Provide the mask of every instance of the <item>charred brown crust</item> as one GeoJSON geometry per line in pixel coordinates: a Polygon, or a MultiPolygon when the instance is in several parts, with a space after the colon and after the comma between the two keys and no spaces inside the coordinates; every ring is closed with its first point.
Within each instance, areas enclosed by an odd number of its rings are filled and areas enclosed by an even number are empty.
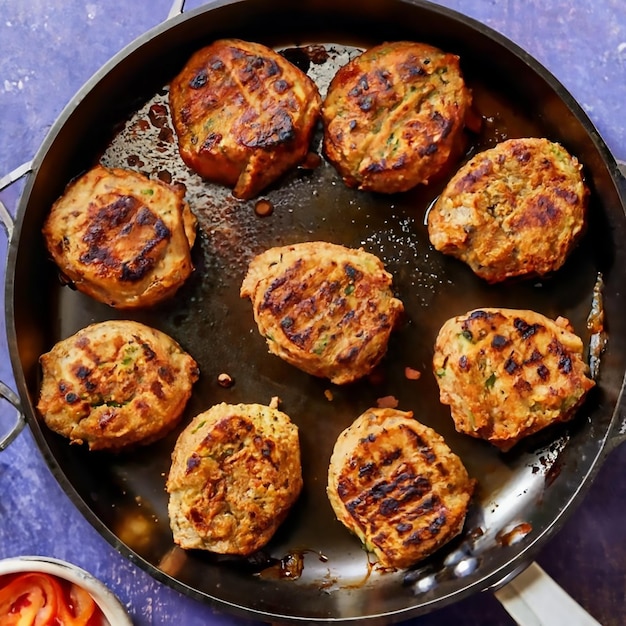
{"type": "Polygon", "coordinates": [[[474,156],[453,176],[428,215],[428,229],[431,242],[436,249],[466,262],[477,275],[491,283],[500,282],[509,278],[543,276],[560,268],[584,232],[589,191],[584,182],[579,162],[560,145],[543,138],[509,139],[474,156]]]}
{"type": "Polygon", "coordinates": [[[251,404],[228,405],[220,404],[196,416],[178,438],[172,457],[172,464],[166,485],[170,496],[168,509],[175,542],[183,548],[199,548],[222,554],[248,555],[263,547],[271,538],[303,489],[297,428],[284,413],[266,406],[251,404]]]}
{"type": "Polygon", "coordinates": [[[402,303],[391,293],[391,278],[378,258],[366,252],[324,242],[309,242],[267,250],[252,261],[241,289],[242,297],[251,297],[255,319],[262,335],[266,337],[270,351],[310,374],[329,378],[337,384],[348,383],[369,373],[385,354],[389,337],[403,310],[402,303]]]}
{"type": "Polygon", "coordinates": [[[193,270],[190,251],[195,239],[195,218],[184,198],[184,187],[170,186],[158,180],[152,180],[137,172],[97,165],[68,186],[64,193],[54,204],[44,224],[43,233],[49,253],[63,274],[77,289],[98,300],[116,308],[127,309],[149,306],[168,298],[184,283],[193,270]]]}
{"type": "Polygon", "coordinates": [[[574,334],[568,320],[561,318],[555,321],[533,311],[500,309],[479,309],[449,320],[443,325],[436,340],[433,367],[440,389],[441,402],[449,405],[457,430],[475,437],[486,439],[505,452],[523,438],[554,423],[566,421],[572,418],[594,383],[589,377],[589,368],[582,358],[583,346],[581,339],[574,334]]]}
{"type": "Polygon", "coordinates": [[[37,407],[48,427],[77,444],[86,443],[91,450],[119,451],[137,445],[146,445],[164,436],[178,423],[199,374],[197,363],[173,339],[161,332],[136,322],[121,320],[111,320],[88,326],[56,344],[51,350],[40,357],[43,378],[37,407]]]}
{"type": "Polygon", "coordinates": [[[441,175],[449,164],[459,155],[463,145],[463,130],[466,115],[471,103],[471,95],[462,78],[458,57],[425,44],[410,42],[393,42],[373,47],[341,68],[331,82],[322,109],[324,128],[323,150],[328,159],[337,169],[347,185],[364,190],[389,193],[405,191],[419,184],[425,184],[441,175]]]}
{"type": "Polygon", "coordinates": [[[319,115],[321,98],[313,81],[278,53],[261,44],[233,39],[219,40],[196,52],[170,86],[170,106],[181,157],[191,169],[209,180],[232,187],[235,197],[246,199],[253,197],[306,157],[319,115]]]}
{"type": "Polygon", "coordinates": [[[413,419],[412,414],[392,409],[369,409],[339,436],[332,455],[329,469],[328,496],[338,519],[361,539],[383,567],[396,568],[407,567],[433,553],[461,531],[474,486],[459,458],[451,452],[441,437],[431,429],[413,419]]]}

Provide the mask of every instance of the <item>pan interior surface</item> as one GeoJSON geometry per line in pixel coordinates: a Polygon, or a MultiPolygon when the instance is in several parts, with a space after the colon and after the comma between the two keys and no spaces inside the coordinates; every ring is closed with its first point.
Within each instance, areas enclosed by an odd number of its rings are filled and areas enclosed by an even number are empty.
{"type": "Polygon", "coordinates": [[[12,357],[33,432],[58,479],[88,518],[110,542],[161,580],[185,592],[246,616],[273,621],[391,622],[421,614],[494,584],[529,561],[591,480],[609,432],[624,371],[624,336],[619,285],[624,285],[625,260],[616,242],[624,239],[623,205],[606,163],[606,149],[593,138],[585,117],[558,84],[516,49],[483,28],[447,10],[416,2],[281,2],[228,3],[217,8],[199,10],[149,34],[102,71],[68,109],[42,149],[37,173],[25,192],[18,223],[19,237],[10,257],[14,273],[9,289],[13,318],[12,357]],[[325,160],[315,169],[297,169],[262,195],[272,206],[271,216],[257,216],[254,201],[236,201],[227,189],[206,183],[185,168],[178,155],[167,104],[167,83],[195,50],[224,35],[257,41],[279,48],[324,89],[336,69],[360,50],[386,40],[410,39],[430,43],[461,56],[461,65],[483,123],[481,132],[470,135],[466,157],[509,137],[544,136],[560,142],[582,162],[591,192],[589,231],[561,270],[548,278],[489,287],[458,261],[442,256],[429,245],[424,216],[446,182],[387,197],[348,189],[325,160]],[[167,332],[197,359],[202,374],[179,429],[154,445],[112,456],[71,446],[41,425],[35,410],[39,386],[38,357],[58,341],[94,321],[129,317],[60,284],[39,236],[44,217],[65,184],[95,163],[135,169],[169,182],[183,182],[201,229],[194,251],[195,273],[171,302],[131,314],[132,318],[167,332]],[[553,317],[566,316],[587,345],[589,338],[586,322],[599,272],[603,275],[610,337],[598,387],[571,423],[537,434],[504,455],[483,442],[456,433],[448,409],[440,404],[431,364],[435,337],[444,320],[478,307],[529,308],[553,317]],[[413,570],[383,573],[373,566],[359,543],[335,519],[325,493],[328,462],[337,435],[365,410],[389,395],[442,435],[479,484],[463,534],[413,570]],[[246,560],[177,549],[172,542],[164,485],[176,436],[192,416],[219,402],[269,403],[274,396],[300,429],[305,489],[303,495],[265,551],[246,560]],[[271,246],[319,239],[373,252],[383,260],[409,315],[392,339],[378,377],[339,387],[300,372],[268,353],[265,341],[255,329],[250,303],[238,295],[250,258],[271,246]],[[228,373],[236,383],[226,390],[217,383],[219,374],[228,373]],[[301,563],[301,575],[291,578],[286,562],[301,563]],[[422,373],[418,381],[405,378],[406,366],[422,373]]]}

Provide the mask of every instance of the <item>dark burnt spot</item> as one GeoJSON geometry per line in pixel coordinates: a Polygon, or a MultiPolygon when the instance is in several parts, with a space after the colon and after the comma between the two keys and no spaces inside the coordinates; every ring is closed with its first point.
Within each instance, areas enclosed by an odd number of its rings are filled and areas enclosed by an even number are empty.
{"type": "Polygon", "coordinates": [[[520,365],[518,364],[513,356],[509,356],[511,357],[507,358],[504,364],[504,368],[507,373],[511,375],[515,373],[516,371],[520,369],[520,365]]]}
{"type": "Polygon", "coordinates": [[[345,325],[350,323],[354,318],[355,316],[355,310],[351,310],[344,314],[344,315],[338,323],[338,327],[341,327],[345,325]]]}
{"type": "Polygon", "coordinates": [[[558,367],[561,372],[565,374],[570,374],[572,371],[572,361],[569,355],[566,354],[562,354],[558,362],[558,367]]]}
{"type": "Polygon", "coordinates": [[[493,170],[493,164],[488,160],[483,160],[480,164],[475,167],[471,168],[471,170],[457,181],[454,188],[456,192],[460,192],[471,191],[482,179],[491,174],[493,170]]]}
{"type": "Polygon", "coordinates": [[[79,396],[72,392],[70,392],[65,395],[65,401],[69,404],[74,404],[79,401],[79,396]]]}
{"type": "Polygon", "coordinates": [[[512,153],[513,157],[517,159],[520,163],[524,164],[529,162],[531,158],[531,154],[529,150],[528,150],[522,145],[517,144],[512,148],[512,153]]]}
{"type": "Polygon", "coordinates": [[[217,58],[215,58],[209,63],[210,68],[214,71],[219,71],[224,70],[225,66],[221,59],[217,58]]]}
{"type": "Polygon", "coordinates": [[[491,320],[492,314],[480,309],[472,312],[468,317],[466,321],[483,320],[491,320]]]}
{"type": "Polygon", "coordinates": [[[150,386],[151,391],[157,398],[161,399],[161,400],[165,398],[165,393],[164,395],[162,384],[158,381],[153,381],[150,386]]]}
{"type": "Polygon", "coordinates": [[[86,391],[91,392],[95,391],[97,389],[98,385],[92,381],[90,380],[85,380],[84,382],[84,386],[86,390],[86,391]]]}
{"type": "Polygon", "coordinates": [[[290,142],[295,138],[296,134],[292,119],[288,111],[281,108],[274,111],[269,124],[254,123],[250,124],[251,133],[241,139],[241,143],[245,146],[251,148],[262,148],[264,149],[290,142]]]}
{"type": "Polygon", "coordinates": [[[426,72],[422,66],[416,62],[416,60],[412,59],[400,64],[400,69],[402,73],[405,78],[419,78],[425,76],[426,72]]]}
{"type": "Polygon", "coordinates": [[[553,189],[554,194],[564,200],[569,204],[574,205],[579,202],[579,197],[577,193],[568,188],[557,187],[553,189]]]}
{"type": "Polygon", "coordinates": [[[398,533],[399,534],[404,534],[408,532],[412,529],[412,525],[408,523],[404,522],[397,524],[395,528],[398,533]]]}
{"type": "Polygon", "coordinates": [[[548,368],[543,364],[541,364],[537,369],[537,373],[540,379],[544,381],[548,380],[549,376],[550,373],[548,368]]]}
{"type": "Polygon", "coordinates": [[[354,491],[352,483],[346,479],[339,479],[337,487],[337,492],[340,498],[344,500],[354,491]]]}
{"type": "Polygon", "coordinates": [[[382,458],[382,465],[387,466],[391,465],[396,461],[402,456],[402,450],[398,449],[393,449],[395,450],[385,451],[382,458]]]}
{"type": "Polygon", "coordinates": [[[288,339],[294,344],[301,348],[303,348],[309,343],[311,335],[311,328],[309,327],[302,332],[296,333],[285,333],[288,339]]]}
{"type": "Polygon", "coordinates": [[[522,395],[529,394],[532,390],[532,385],[526,380],[521,378],[516,380],[513,386],[516,391],[522,395]]]}
{"type": "Polygon", "coordinates": [[[376,464],[372,462],[368,462],[359,467],[358,474],[360,478],[369,478],[375,473],[376,469],[376,464]]]}
{"type": "Polygon", "coordinates": [[[358,107],[364,112],[369,112],[374,108],[374,104],[375,100],[373,96],[368,94],[360,97],[357,102],[358,107]]]}
{"type": "Polygon", "coordinates": [[[286,330],[290,329],[293,326],[294,322],[293,318],[288,316],[286,316],[281,320],[280,324],[283,329],[286,330]]]}
{"type": "Polygon", "coordinates": [[[446,523],[446,518],[445,511],[441,510],[436,518],[429,524],[428,529],[430,534],[434,536],[438,534],[442,528],[446,523]]]}
{"type": "Polygon", "coordinates": [[[193,89],[197,89],[201,88],[206,85],[208,78],[207,72],[205,68],[201,68],[189,82],[189,86],[193,89]]]}
{"type": "Polygon", "coordinates": [[[379,507],[379,512],[382,516],[387,517],[393,515],[398,511],[400,507],[400,503],[396,499],[392,498],[385,498],[381,503],[379,507]]]}
{"type": "Polygon", "coordinates": [[[161,379],[170,384],[174,382],[175,378],[173,370],[169,367],[164,365],[160,365],[158,369],[158,374],[161,379]]]}
{"type": "Polygon", "coordinates": [[[156,358],[156,354],[153,350],[148,344],[144,342],[141,346],[144,356],[147,361],[151,361],[156,358]]]}
{"type": "Polygon", "coordinates": [[[283,79],[279,79],[274,82],[274,89],[278,94],[282,94],[288,91],[290,87],[289,83],[285,80],[283,79]]]}
{"type": "Polygon", "coordinates": [[[67,389],[67,384],[63,381],[62,381],[58,383],[58,389],[60,393],[65,393],[67,389]]]}
{"type": "Polygon", "coordinates": [[[421,157],[426,157],[434,155],[438,150],[438,145],[436,142],[432,142],[427,145],[418,149],[418,152],[421,157]]]}
{"type": "Polygon", "coordinates": [[[357,126],[357,121],[353,119],[351,121],[350,119],[349,126],[350,130],[355,130],[357,126]]]}
{"type": "Polygon", "coordinates": [[[373,162],[366,167],[364,171],[368,173],[378,173],[383,172],[386,167],[386,160],[380,160],[382,161],[373,162]]]}
{"type": "Polygon", "coordinates": [[[272,77],[280,73],[280,69],[276,61],[272,59],[266,58],[265,60],[266,70],[266,74],[268,77],[272,77]]]}
{"type": "Polygon", "coordinates": [[[211,132],[204,141],[202,145],[201,150],[206,151],[210,151],[217,145],[222,142],[223,136],[221,133],[211,132]]]}
{"type": "Polygon", "coordinates": [[[393,84],[391,80],[391,76],[390,72],[384,69],[378,68],[375,71],[375,76],[380,83],[383,89],[387,91],[393,89],[393,84]]]}
{"type": "Polygon", "coordinates": [[[543,355],[535,348],[527,361],[529,363],[535,363],[540,361],[543,360],[543,355]]]}
{"type": "Polygon", "coordinates": [[[357,269],[349,263],[345,263],[343,267],[345,273],[352,282],[356,281],[361,279],[363,275],[361,271],[357,269]]]}
{"type": "Polygon", "coordinates": [[[514,326],[522,338],[522,339],[526,340],[530,338],[543,328],[540,324],[529,324],[524,320],[520,318],[514,318],[514,326]]]}
{"type": "Polygon", "coordinates": [[[458,366],[459,364],[459,369],[464,372],[465,372],[469,371],[470,367],[468,359],[466,355],[462,355],[459,359],[458,366]]]}
{"type": "Polygon", "coordinates": [[[89,376],[91,372],[87,367],[81,365],[76,368],[74,372],[76,376],[80,379],[85,379],[89,376]]]}
{"type": "Polygon", "coordinates": [[[491,347],[496,350],[501,350],[507,346],[511,343],[507,338],[501,335],[495,334],[492,340],[491,347]]]}
{"type": "Polygon", "coordinates": [[[187,459],[186,468],[186,473],[190,473],[192,471],[197,467],[200,465],[201,461],[200,457],[195,453],[192,453],[190,457],[187,459]]]}

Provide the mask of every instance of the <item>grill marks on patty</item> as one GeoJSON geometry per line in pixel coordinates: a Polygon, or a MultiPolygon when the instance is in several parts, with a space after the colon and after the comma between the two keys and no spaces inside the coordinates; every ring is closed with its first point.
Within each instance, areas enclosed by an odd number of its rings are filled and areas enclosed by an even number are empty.
{"type": "Polygon", "coordinates": [[[564,317],[554,321],[534,311],[489,308],[476,310],[444,322],[436,340],[433,367],[440,389],[440,402],[449,405],[458,432],[486,439],[505,452],[523,438],[554,423],[569,420],[594,385],[583,357],[583,344],[564,317]]]}
{"type": "Polygon", "coordinates": [[[412,418],[412,414],[392,409],[369,409],[338,437],[331,457],[327,490],[330,502],[339,521],[358,536],[384,567],[407,567],[431,554],[461,531],[474,485],[458,457],[452,453],[439,434],[412,418]]]}
{"type": "Polygon", "coordinates": [[[240,291],[242,297],[251,297],[255,321],[271,352],[312,375],[325,377],[338,384],[349,383],[371,372],[384,356],[390,335],[403,311],[403,305],[391,292],[391,277],[379,259],[370,253],[324,242],[307,242],[268,250],[252,260],[240,291]]]}

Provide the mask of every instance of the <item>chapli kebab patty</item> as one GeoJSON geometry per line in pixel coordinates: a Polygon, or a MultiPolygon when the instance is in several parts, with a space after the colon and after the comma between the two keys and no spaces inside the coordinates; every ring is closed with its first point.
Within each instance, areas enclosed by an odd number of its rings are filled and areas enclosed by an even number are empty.
{"type": "Polygon", "coordinates": [[[82,292],[113,307],[124,309],[150,306],[173,295],[193,271],[191,251],[196,235],[196,220],[184,198],[184,186],[170,186],[158,180],[153,180],[137,172],[98,165],[70,184],[54,204],[44,224],[43,233],[48,251],[63,274],[82,292]]]}
{"type": "Polygon", "coordinates": [[[221,554],[249,555],[261,548],[271,539],[298,497],[303,485],[301,467],[298,430],[287,415],[277,409],[258,404],[241,404],[233,405],[222,403],[195,417],[180,435],[173,451],[171,468],[167,481],[169,519],[175,543],[185,549],[202,549],[221,554]]]}
{"type": "Polygon", "coordinates": [[[367,550],[373,552],[381,566],[389,568],[406,568],[430,555],[461,532],[474,488],[474,482],[469,476],[460,458],[452,452],[441,436],[432,429],[413,419],[412,413],[389,408],[379,408],[366,411],[338,437],[330,460],[327,493],[336,517],[362,541],[367,550]]]}
{"type": "Polygon", "coordinates": [[[323,150],[327,158],[336,168],[348,186],[368,191],[392,193],[405,191],[419,184],[426,184],[443,173],[444,169],[462,152],[465,120],[471,101],[471,93],[464,83],[458,57],[426,44],[402,41],[380,45],[367,50],[338,70],[329,87],[322,109],[324,128],[323,150]]]}
{"type": "Polygon", "coordinates": [[[242,297],[249,297],[252,302],[255,321],[271,352],[313,376],[325,377],[337,384],[349,383],[369,374],[386,353],[390,335],[403,311],[403,304],[391,291],[392,278],[380,260],[371,253],[326,242],[307,242],[269,249],[252,259],[240,291],[242,297]]]}
{"type": "Polygon", "coordinates": [[[300,70],[275,51],[261,44],[234,39],[223,39],[197,51],[170,85],[170,107],[181,157],[190,168],[206,179],[234,188],[233,195],[244,200],[253,197],[306,158],[319,115],[321,98],[314,82],[300,70]]]}
{"type": "Polygon", "coordinates": [[[560,145],[543,138],[523,138],[507,140],[475,156],[454,175],[428,215],[429,240],[437,250],[462,260],[480,277],[491,283],[519,276],[542,276],[560,268],[583,232],[588,197],[579,162],[560,145]]]}
{"type": "Polygon", "coordinates": [[[197,362],[170,337],[162,332],[134,321],[112,320],[90,325],[58,343],[40,358],[43,375],[39,400],[37,407],[47,427],[77,444],[86,443],[91,450],[117,451],[136,444],[148,444],[165,435],[179,422],[199,373],[197,362]]]}
{"type": "Polygon", "coordinates": [[[566,318],[560,317],[555,321],[533,311],[490,308],[474,310],[445,322],[436,339],[433,367],[440,390],[440,401],[449,406],[457,431],[489,441],[503,451],[507,451],[523,438],[554,423],[570,420],[595,383],[588,375],[589,369],[583,358],[583,344],[566,318]]]}

